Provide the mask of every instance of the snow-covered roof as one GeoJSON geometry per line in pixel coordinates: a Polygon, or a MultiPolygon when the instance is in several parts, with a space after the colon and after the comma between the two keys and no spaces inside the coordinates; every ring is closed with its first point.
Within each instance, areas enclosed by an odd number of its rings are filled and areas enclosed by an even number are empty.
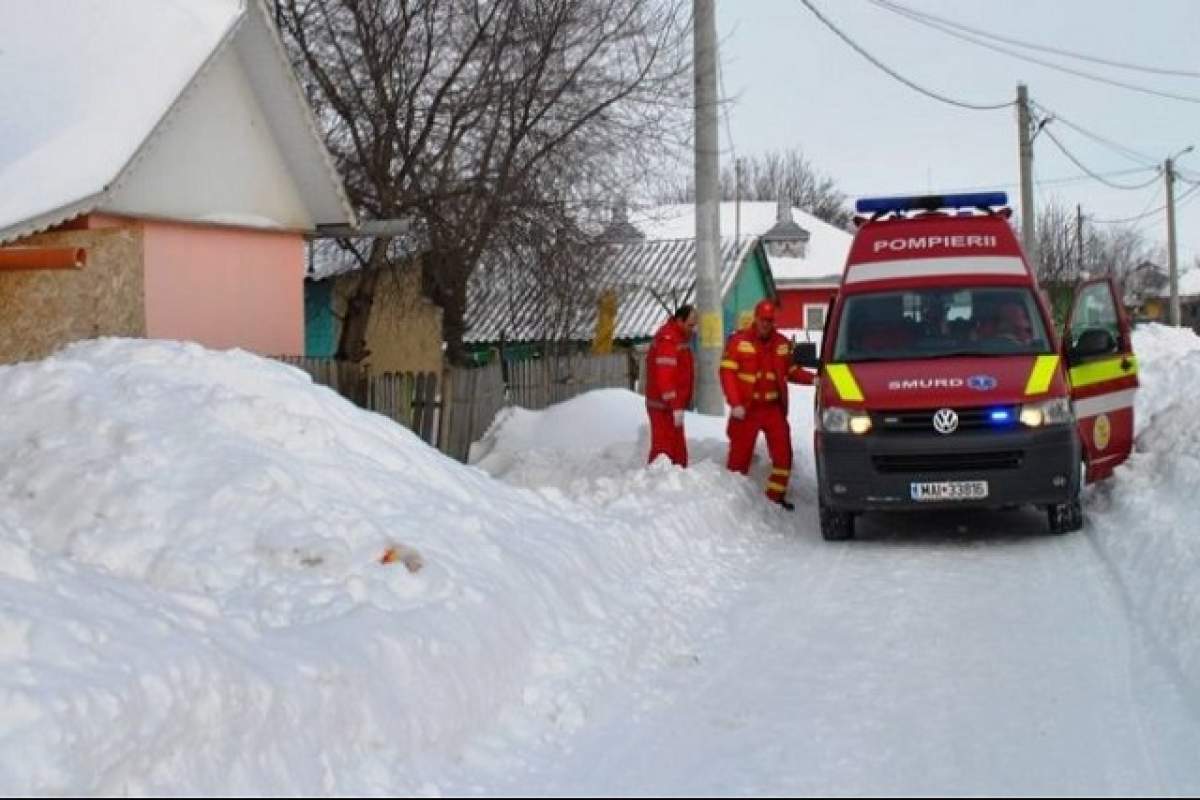
{"type": "MultiPolygon", "coordinates": [[[[778,286],[785,287],[790,283],[809,283],[825,279],[836,284],[842,274],[852,239],[851,234],[819,219],[800,208],[792,207],[792,219],[810,234],[804,258],[769,258],[771,272],[778,286]]],[[[650,239],[695,238],[695,206],[691,204],[676,204],[644,209],[630,214],[630,221],[650,239]]],[[[757,201],[737,204],[730,202],[720,203],[721,237],[761,237],[777,224],[777,203],[757,201]]]]}
{"type": "MultiPolygon", "coordinates": [[[[662,303],[694,303],[696,248],[694,239],[660,239],[604,245],[613,248],[613,256],[601,262],[599,274],[592,276],[591,282],[596,291],[611,290],[617,292],[618,304],[614,337],[618,339],[638,339],[651,337],[668,315],[662,303]]],[[[465,341],[471,343],[505,341],[540,341],[550,338],[589,340],[595,333],[597,312],[595,303],[581,303],[580,312],[569,324],[573,330],[563,331],[560,319],[550,323],[547,318],[544,295],[538,291],[536,277],[516,270],[490,272],[482,268],[473,278],[468,294],[465,341]],[[547,324],[560,326],[559,330],[547,331],[547,324]]],[[[730,238],[722,240],[721,255],[722,296],[730,290],[756,241],[752,238],[743,239],[739,245],[730,238]]]]}
{"type": "Polygon", "coordinates": [[[220,55],[235,50],[315,223],[342,223],[354,218],[339,179],[261,0],[39,0],[5,5],[0,63],[0,107],[5,110],[0,119],[0,244],[103,207],[106,199],[133,169],[146,146],[168,124],[175,111],[220,55]]]}

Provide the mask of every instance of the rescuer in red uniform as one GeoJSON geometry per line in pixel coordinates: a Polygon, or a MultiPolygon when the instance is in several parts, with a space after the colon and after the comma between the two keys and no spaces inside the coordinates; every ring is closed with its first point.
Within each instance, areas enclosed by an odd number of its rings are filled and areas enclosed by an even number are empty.
{"type": "Polygon", "coordinates": [[[658,455],[666,454],[675,465],[686,467],[688,463],[687,443],[684,428],[684,414],[691,402],[694,383],[694,363],[691,347],[691,339],[697,323],[697,314],[692,305],[682,305],[655,335],[647,355],[647,373],[646,404],[650,422],[651,438],[649,461],[653,462],[658,455]]]}
{"type": "Polygon", "coordinates": [[[722,389],[731,411],[727,428],[730,444],[727,466],[729,470],[747,474],[759,431],[765,434],[773,469],[766,486],[767,497],[789,511],[794,507],[786,498],[793,458],[789,424],[787,419],[788,397],[788,381],[812,384],[812,375],[792,363],[792,345],[775,327],[775,306],[768,300],[763,300],[755,306],[754,320],[750,327],[738,331],[729,339],[720,367],[722,389]]]}

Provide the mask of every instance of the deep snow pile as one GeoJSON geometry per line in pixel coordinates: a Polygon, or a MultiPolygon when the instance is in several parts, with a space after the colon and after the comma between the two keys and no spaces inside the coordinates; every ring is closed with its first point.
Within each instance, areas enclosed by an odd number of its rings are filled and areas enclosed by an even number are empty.
{"type": "Polygon", "coordinates": [[[1140,385],[1136,403],[1136,445],[1131,459],[1117,471],[1115,479],[1094,488],[1089,499],[1089,533],[1118,576],[1138,614],[1157,641],[1168,648],[1200,702],[1200,580],[1200,399],[1200,338],[1189,330],[1148,324],[1134,332],[1134,348],[1139,357],[1140,385]]]}
{"type": "MultiPolygon", "coordinates": [[[[771,534],[773,514],[754,485],[712,466],[686,471],[632,459],[577,497],[546,481],[537,489],[514,487],[445,458],[382,416],[361,411],[289,367],[236,351],[221,353],[186,344],[109,339],[76,345],[45,361],[0,368],[0,649],[0,789],[1,793],[384,793],[437,791],[435,762],[452,757],[466,740],[499,720],[530,737],[558,735],[585,722],[591,694],[636,666],[668,662],[685,648],[687,621],[700,607],[716,604],[771,534]],[[417,573],[378,559],[393,544],[415,549],[425,564],[417,573]]],[[[581,432],[596,421],[581,409],[565,411],[564,428],[581,432]]]]}

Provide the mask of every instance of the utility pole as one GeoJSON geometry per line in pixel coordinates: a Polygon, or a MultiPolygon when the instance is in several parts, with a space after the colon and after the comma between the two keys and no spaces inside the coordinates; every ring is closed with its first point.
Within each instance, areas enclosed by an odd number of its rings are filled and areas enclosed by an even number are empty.
{"type": "Polygon", "coordinates": [[[1017,87],[1017,108],[1020,176],[1022,245],[1027,259],[1036,273],[1039,267],[1035,226],[1035,212],[1033,196],[1032,169],[1033,152],[1032,145],[1032,120],[1029,105],[1028,92],[1025,84],[1019,83],[1017,87]]]}
{"type": "Polygon", "coordinates": [[[696,250],[697,258],[696,295],[699,318],[699,350],[697,362],[697,409],[703,414],[724,415],[724,402],[718,379],[723,336],[720,289],[720,232],[719,228],[718,135],[715,0],[693,0],[694,30],[694,84],[696,217],[696,250]]]}
{"type": "Polygon", "coordinates": [[[1174,191],[1174,163],[1173,158],[1167,158],[1164,165],[1166,184],[1166,192],[1169,288],[1170,292],[1169,321],[1170,325],[1178,327],[1181,321],[1181,314],[1178,287],[1178,277],[1176,235],[1174,191]]]}
{"type": "Polygon", "coordinates": [[[1174,168],[1175,159],[1192,151],[1195,147],[1191,145],[1165,160],[1164,169],[1166,189],[1167,229],[1168,241],[1168,265],[1170,296],[1169,323],[1177,328],[1181,323],[1181,313],[1178,286],[1178,276],[1174,186],[1175,179],[1174,168]]]}

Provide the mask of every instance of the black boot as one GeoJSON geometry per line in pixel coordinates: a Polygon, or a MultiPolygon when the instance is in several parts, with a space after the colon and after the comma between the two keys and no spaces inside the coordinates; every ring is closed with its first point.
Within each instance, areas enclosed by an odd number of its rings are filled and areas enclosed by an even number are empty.
{"type": "Polygon", "coordinates": [[[786,511],[794,511],[795,507],[794,504],[785,499],[781,499],[775,502],[786,511]]]}

